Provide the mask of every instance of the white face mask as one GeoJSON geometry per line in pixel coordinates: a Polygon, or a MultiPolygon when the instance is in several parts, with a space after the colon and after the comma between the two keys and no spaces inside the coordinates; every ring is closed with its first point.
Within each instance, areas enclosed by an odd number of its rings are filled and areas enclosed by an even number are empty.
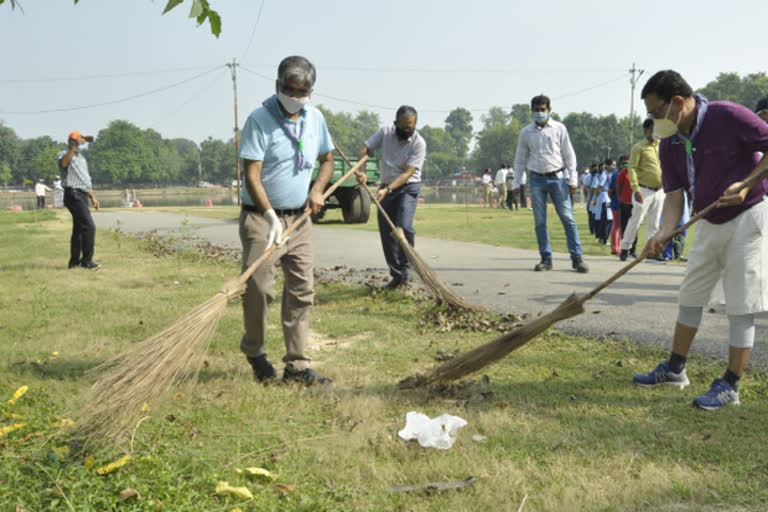
{"type": "Polygon", "coordinates": [[[87,149],[88,144],[87,143],[83,143],[78,146],[77,151],[80,152],[87,149]]]}
{"type": "Polygon", "coordinates": [[[307,105],[310,99],[308,96],[306,97],[295,98],[278,91],[278,99],[285,110],[289,113],[294,114],[300,110],[306,105],[307,105]]]}
{"type": "Polygon", "coordinates": [[[675,135],[678,131],[678,126],[682,117],[682,111],[680,111],[677,122],[667,119],[672,105],[670,102],[665,118],[660,120],[654,118],[654,128],[653,133],[654,137],[661,139],[667,138],[675,135]]]}

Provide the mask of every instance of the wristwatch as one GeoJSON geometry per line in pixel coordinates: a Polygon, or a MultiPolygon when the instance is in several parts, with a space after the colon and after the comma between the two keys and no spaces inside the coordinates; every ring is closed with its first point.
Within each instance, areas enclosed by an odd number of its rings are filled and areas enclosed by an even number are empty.
{"type": "Polygon", "coordinates": [[[386,185],[385,188],[389,194],[390,192],[391,194],[392,190],[389,185],[386,185]]]}

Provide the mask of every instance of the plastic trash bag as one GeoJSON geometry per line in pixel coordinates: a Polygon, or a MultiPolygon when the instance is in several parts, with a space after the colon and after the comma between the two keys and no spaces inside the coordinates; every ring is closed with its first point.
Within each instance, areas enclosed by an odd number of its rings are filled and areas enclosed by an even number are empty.
{"type": "Polygon", "coordinates": [[[414,411],[406,413],[406,424],[404,429],[398,432],[399,437],[407,441],[413,440],[417,440],[421,446],[427,448],[448,449],[452,447],[456,440],[456,437],[459,429],[467,425],[467,421],[460,417],[447,414],[442,415],[431,419],[424,414],[414,411]]]}

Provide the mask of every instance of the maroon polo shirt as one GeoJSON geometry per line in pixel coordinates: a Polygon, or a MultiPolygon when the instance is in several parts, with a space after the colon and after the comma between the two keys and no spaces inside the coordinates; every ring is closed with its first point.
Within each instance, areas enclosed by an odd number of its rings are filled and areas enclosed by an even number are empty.
{"type": "MultiPolygon", "coordinates": [[[[725,190],[735,182],[744,180],[754,169],[759,159],[755,152],[768,153],[768,124],[750,110],[740,105],[724,101],[711,101],[693,145],[694,149],[693,156],[695,168],[693,211],[700,211],[722,196],[725,190]]],[[[660,152],[663,188],[667,193],[681,189],[690,190],[687,172],[685,146],[675,135],[661,141],[660,152]]],[[[751,189],[742,205],[714,209],[703,218],[714,224],[722,224],[734,218],[747,209],[761,201],[766,192],[766,182],[764,180],[751,189]]]]}

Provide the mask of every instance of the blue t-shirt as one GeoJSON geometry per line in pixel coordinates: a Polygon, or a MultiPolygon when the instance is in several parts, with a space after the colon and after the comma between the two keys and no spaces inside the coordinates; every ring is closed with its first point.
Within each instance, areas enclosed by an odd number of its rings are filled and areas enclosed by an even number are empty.
{"type": "Polygon", "coordinates": [[[620,204],[616,188],[617,179],[620,171],[620,168],[611,175],[609,183],[609,190],[612,195],[611,196],[610,206],[611,210],[620,210],[620,204]]]}
{"type": "MultiPolygon", "coordinates": [[[[272,207],[278,209],[293,209],[302,207],[306,202],[313,169],[298,170],[297,165],[297,145],[287,136],[273,115],[262,105],[250,114],[242,131],[239,156],[245,159],[263,162],[261,180],[272,207]]],[[[327,153],[334,149],[328,129],[322,113],[314,107],[305,106],[302,110],[298,121],[287,121],[295,134],[299,136],[299,121],[303,119],[306,124],[303,141],[305,159],[314,163],[319,155],[327,153]]],[[[242,202],[247,205],[256,206],[246,187],[244,177],[241,192],[242,202]]]]}

